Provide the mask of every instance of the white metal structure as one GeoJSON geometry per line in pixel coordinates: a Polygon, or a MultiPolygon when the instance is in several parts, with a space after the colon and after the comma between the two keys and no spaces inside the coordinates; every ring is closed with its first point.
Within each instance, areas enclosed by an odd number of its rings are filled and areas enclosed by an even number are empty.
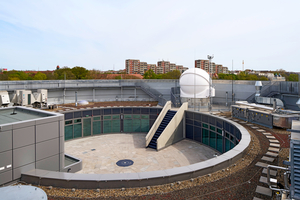
{"type": "MultiPolygon", "coordinates": [[[[179,81],[180,85],[180,95],[181,97],[192,98],[208,98],[210,93],[209,89],[210,83],[211,78],[207,72],[201,69],[197,68],[191,68],[193,69],[189,69],[182,73],[182,74],[179,81]]],[[[215,96],[215,89],[211,87],[211,97],[215,96]]]]}
{"type": "Polygon", "coordinates": [[[15,90],[13,97],[11,101],[15,105],[24,106],[33,105],[37,107],[47,107],[48,91],[49,90],[43,89],[38,89],[37,92],[33,93],[32,92],[31,90],[15,90]]]}
{"type": "Polygon", "coordinates": [[[10,102],[9,96],[7,91],[0,91],[0,106],[7,106],[10,102]]]}

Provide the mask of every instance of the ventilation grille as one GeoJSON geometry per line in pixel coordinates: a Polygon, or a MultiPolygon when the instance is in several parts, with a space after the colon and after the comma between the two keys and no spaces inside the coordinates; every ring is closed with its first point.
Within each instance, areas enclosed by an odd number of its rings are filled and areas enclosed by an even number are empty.
{"type": "Polygon", "coordinates": [[[291,155],[291,192],[292,198],[296,199],[300,199],[300,141],[298,140],[291,140],[291,149],[290,147],[291,155]]]}

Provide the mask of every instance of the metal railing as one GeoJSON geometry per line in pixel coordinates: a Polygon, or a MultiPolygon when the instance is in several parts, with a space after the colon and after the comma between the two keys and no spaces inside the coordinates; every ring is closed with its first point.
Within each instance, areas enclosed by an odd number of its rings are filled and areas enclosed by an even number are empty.
{"type": "MultiPolygon", "coordinates": [[[[265,84],[261,91],[260,96],[264,96],[262,97],[268,96],[272,93],[279,93],[280,91],[280,82],[276,81],[274,82],[273,82],[265,84]]],[[[256,92],[254,93],[247,98],[246,101],[251,102],[249,103],[253,103],[255,100],[255,96],[256,92]]]]}
{"type": "Polygon", "coordinates": [[[272,191],[276,191],[280,193],[279,196],[280,197],[281,197],[283,193],[289,193],[290,191],[290,189],[288,181],[288,174],[290,174],[291,173],[289,169],[290,168],[281,167],[272,165],[268,165],[267,168],[267,182],[269,187],[272,191]],[[277,185],[272,185],[270,176],[270,172],[271,168],[278,170],[285,170],[284,177],[284,188],[281,189],[277,188],[277,185]]]}
{"type": "Polygon", "coordinates": [[[180,97],[180,87],[172,87],[171,90],[171,101],[174,107],[180,107],[182,104],[180,97]]]}
{"type": "Polygon", "coordinates": [[[299,95],[299,82],[280,82],[280,93],[286,94],[299,95]]]}
{"type": "Polygon", "coordinates": [[[140,87],[143,91],[153,98],[157,100],[159,105],[164,106],[167,101],[163,96],[164,95],[155,89],[149,86],[146,82],[142,81],[137,81],[135,84],[136,87],[140,87]]]}

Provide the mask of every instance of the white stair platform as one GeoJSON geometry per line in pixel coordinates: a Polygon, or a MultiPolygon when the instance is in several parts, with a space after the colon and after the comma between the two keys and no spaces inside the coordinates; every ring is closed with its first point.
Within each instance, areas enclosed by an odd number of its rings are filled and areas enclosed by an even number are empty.
{"type": "Polygon", "coordinates": [[[266,187],[258,186],[257,185],[256,192],[264,195],[269,196],[271,197],[272,195],[272,190],[266,187]]]}
{"type": "Polygon", "coordinates": [[[280,147],[280,144],[272,143],[271,142],[269,146],[274,147],[280,147]]]}
{"type": "Polygon", "coordinates": [[[269,139],[269,142],[274,143],[281,143],[276,139],[269,139]]]}
{"type": "Polygon", "coordinates": [[[275,159],[270,157],[264,156],[261,158],[263,161],[273,162],[274,160],[275,159]]]}
{"type": "MultiPolygon", "coordinates": [[[[277,171],[275,170],[270,170],[270,175],[272,176],[276,176],[277,175],[277,171]]],[[[263,174],[267,174],[267,168],[264,168],[262,172],[263,174]]]]}
{"type": "Polygon", "coordinates": [[[277,139],[275,137],[271,135],[272,136],[265,136],[269,139],[277,139]]]}
{"type": "Polygon", "coordinates": [[[265,168],[269,165],[268,163],[258,162],[254,165],[265,168]]]}
{"type": "Polygon", "coordinates": [[[269,147],[268,150],[269,151],[277,152],[278,153],[280,149],[279,148],[269,147]]]}
{"type": "Polygon", "coordinates": [[[277,157],[278,155],[278,153],[269,152],[269,150],[266,154],[266,155],[274,157],[277,157]]]}
{"type": "MultiPolygon", "coordinates": [[[[266,183],[267,185],[267,177],[261,176],[259,181],[263,183],[266,183]]],[[[277,179],[271,178],[270,177],[270,182],[276,184],[277,183],[277,179]]]]}

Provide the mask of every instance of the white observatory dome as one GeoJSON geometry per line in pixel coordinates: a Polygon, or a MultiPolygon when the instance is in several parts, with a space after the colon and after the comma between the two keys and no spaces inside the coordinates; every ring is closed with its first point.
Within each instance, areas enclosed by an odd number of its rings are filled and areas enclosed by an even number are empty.
{"type": "MultiPolygon", "coordinates": [[[[209,83],[211,80],[208,73],[205,71],[201,69],[197,68],[191,68],[193,69],[189,69],[182,73],[182,74],[179,81],[180,85],[180,95],[181,97],[192,98],[208,98],[209,96],[209,83]]],[[[215,96],[215,91],[213,87],[211,91],[211,96],[215,96]]]]}

